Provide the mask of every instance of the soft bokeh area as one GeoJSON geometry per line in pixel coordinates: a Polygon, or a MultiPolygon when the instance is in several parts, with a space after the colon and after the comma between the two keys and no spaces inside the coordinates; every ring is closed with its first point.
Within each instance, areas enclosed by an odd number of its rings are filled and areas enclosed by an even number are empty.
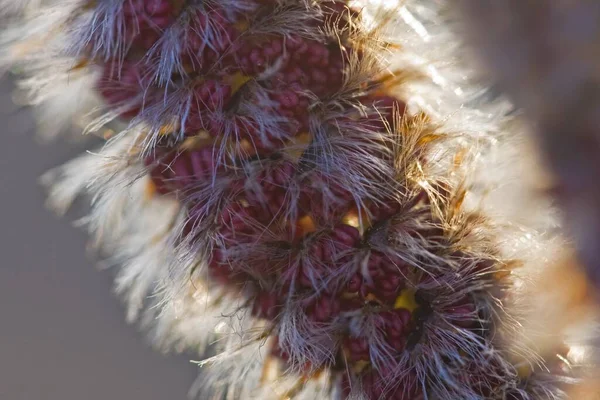
{"type": "Polygon", "coordinates": [[[0,82],[0,120],[3,141],[0,150],[0,252],[2,259],[0,266],[0,400],[106,400],[110,399],[145,400],[184,400],[198,370],[186,356],[166,357],[154,351],[142,340],[143,336],[136,327],[126,325],[123,308],[111,290],[111,271],[100,271],[91,257],[85,253],[86,236],[70,224],[77,214],[61,219],[44,207],[44,190],[38,183],[39,176],[48,169],[67,160],[90,144],[82,143],[44,145],[37,143],[34,137],[35,123],[29,111],[12,105],[10,95],[13,85],[5,80],[0,82]]]}

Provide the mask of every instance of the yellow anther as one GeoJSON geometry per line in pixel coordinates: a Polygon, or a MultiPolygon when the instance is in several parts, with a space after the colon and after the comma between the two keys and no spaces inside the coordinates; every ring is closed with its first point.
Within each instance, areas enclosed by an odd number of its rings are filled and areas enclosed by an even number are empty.
{"type": "Polygon", "coordinates": [[[240,198],[239,203],[243,208],[247,208],[251,205],[250,204],[246,199],[241,199],[240,198]]]}
{"type": "Polygon", "coordinates": [[[197,135],[190,137],[186,138],[179,146],[179,150],[193,150],[195,149],[211,143],[213,141],[206,131],[200,131],[197,135]]]}
{"type": "Polygon", "coordinates": [[[370,302],[379,302],[378,298],[374,295],[375,294],[370,293],[365,296],[365,301],[370,302]]]}
{"type": "Polygon", "coordinates": [[[519,365],[516,367],[518,376],[523,379],[524,378],[526,378],[530,376],[532,372],[532,370],[531,366],[527,363],[522,363],[524,364],[519,365]]]}
{"type": "Polygon", "coordinates": [[[502,280],[510,276],[511,275],[511,271],[509,270],[501,270],[499,271],[494,273],[494,275],[493,275],[496,280],[502,280]]]}
{"type": "Polygon", "coordinates": [[[504,264],[504,268],[508,270],[513,270],[524,266],[524,262],[520,260],[510,260],[504,264]]]}
{"type": "Polygon", "coordinates": [[[247,20],[239,19],[234,25],[235,29],[239,31],[240,32],[242,32],[247,31],[250,25],[248,21],[247,20]]]}
{"type": "Polygon", "coordinates": [[[280,364],[279,360],[273,357],[269,357],[264,364],[263,367],[260,379],[260,382],[264,384],[270,382],[274,381],[279,377],[280,364]]]}
{"type": "Polygon", "coordinates": [[[243,75],[242,73],[238,72],[233,75],[230,76],[230,83],[232,91],[232,94],[235,94],[242,86],[248,82],[251,78],[250,76],[243,75]]]}
{"type": "Polygon", "coordinates": [[[156,186],[150,179],[146,185],[144,193],[144,197],[148,200],[152,199],[155,195],[157,193],[156,186]]]}
{"type": "Polygon", "coordinates": [[[295,160],[299,160],[303,153],[306,147],[312,140],[312,136],[309,132],[304,132],[296,135],[289,141],[290,147],[287,151],[291,158],[295,160]]]}
{"type": "Polygon", "coordinates": [[[303,132],[298,134],[294,137],[293,142],[295,144],[303,144],[308,145],[312,140],[312,135],[308,132],[303,132]]]}
{"type": "Polygon", "coordinates": [[[467,149],[463,149],[459,151],[454,155],[453,163],[456,168],[460,167],[462,165],[466,157],[467,153],[467,149]]]}
{"type": "Polygon", "coordinates": [[[159,135],[164,136],[169,135],[176,131],[177,125],[178,124],[173,123],[169,123],[160,127],[159,131],[158,132],[159,135]]]}
{"type": "Polygon", "coordinates": [[[298,220],[297,224],[297,228],[296,235],[300,237],[310,233],[316,231],[316,226],[314,221],[312,217],[308,215],[306,215],[298,220]]]}
{"type": "Polygon", "coordinates": [[[89,62],[89,60],[85,58],[82,58],[73,65],[70,69],[70,71],[74,71],[82,69],[88,66],[89,62]]]}
{"type": "Polygon", "coordinates": [[[111,138],[115,135],[115,131],[114,131],[111,129],[107,129],[103,132],[102,136],[104,140],[107,140],[111,138]]]}
{"type": "Polygon", "coordinates": [[[408,310],[412,312],[418,308],[418,305],[415,299],[415,291],[412,289],[404,289],[401,293],[396,299],[394,304],[394,308],[397,309],[403,308],[408,310]]]}
{"type": "Polygon", "coordinates": [[[345,224],[354,227],[358,229],[361,235],[370,227],[370,222],[368,216],[363,210],[356,207],[353,207],[348,213],[347,212],[341,221],[345,224]]]}
{"type": "Polygon", "coordinates": [[[342,220],[343,224],[351,226],[356,228],[360,228],[360,221],[359,217],[356,213],[352,212],[347,214],[346,214],[342,220]]]}
{"type": "Polygon", "coordinates": [[[246,139],[243,139],[239,141],[238,149],[245,154],[249,155],[254,154],[256,150],[252,142],[246,139]]]}
{"type": "Polygon", "coordinates": [[[363,371],[370,363],[369,362],[364,360],[360,360],[353,364],[352,369],[353,369],[355,373],[359,373],[363,371]]]}

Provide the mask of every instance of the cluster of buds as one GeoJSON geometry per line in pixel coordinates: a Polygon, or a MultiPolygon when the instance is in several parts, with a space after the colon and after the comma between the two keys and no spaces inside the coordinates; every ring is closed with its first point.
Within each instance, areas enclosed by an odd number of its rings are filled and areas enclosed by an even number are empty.
{"type": "MultiPolygon", "coordinates": [[[[156,314],[159,339],[194,347],[216,335],[221,354],[206,361],[217,372],[203,371],[202,395],[225,393],[236,398],[292,398],[313,395],[344,399],[397,400],[514,399],[562,399],[572,375],[565,351],[543,363],[533,349],[513,351],[505,344],[519,322],[510,312],[513,261],[506,258],[484,215],[464,204],[467,191],[459,163],[473,147],[455,145],[428,110],[408,106],[412,98],[401,87],[411,84],[411,72],[390,68],[385,55],[397,49],[379,35],[400,15],[416,19],[405,6],[377,8],[368,2],[337,0],[103,0],[77,2],[65,12],[65,53],[74,58],[77,68],[96,72],[93,88],[105,113],[95,125],[126,123],[126,128],[107,143],[103,162],[84,164],[96,169],[79,184],[97,197],[93,233],[123,238],[108,240],[108,248],[122,258],[123,270],[118,283],[138,308],[148,292],[160,299],[157,304],[180,313],[173,319],[156,314]],[[136,214],[112,225],[114,212],[136,214]],[[204,310],[222,310],[216,324],[204,310]],[[241,326],[226,327],[226,321],[238,318],[241,326]],[[168,222],[153,226],[149,215],[168,222]],[[168,213],[166,204],[176,204],[177,213],[168,213]],[[521,363],[536,364],[524,372],[521,363]],[[208,335],[203,324],[215,326],[208,335]]],[[[62,171],[63,181],[75,187],[69,172],[62,171]]]]}

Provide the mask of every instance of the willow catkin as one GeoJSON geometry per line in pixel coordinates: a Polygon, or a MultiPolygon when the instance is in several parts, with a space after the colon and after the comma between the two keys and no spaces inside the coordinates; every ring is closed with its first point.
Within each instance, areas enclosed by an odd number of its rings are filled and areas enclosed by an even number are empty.
{"type": "MultiPolygon", "coordinates": [[[[521,181],[511,190],[505,177],[521,168],[517,124],[509,118],[504,102],[486,102],[460,59],[461,44],[450,31],[441,2],[242,0],[108,0],[100,1],[44,1],[38,9],[27,4],[9,9],[21,18],[4,32],[0,56],[5,65],[18,65],[26,77],[20,85],[45,112],[46,123],[84,116],[85,132],[96,132],[108,140],[102,148],[49,173],[50,204],[64,212],[77,195],[89,194],[93,208],[85,223],[108,263],[119,267],[115,289],[127,300],[129,320],[141,319],[159,349],[198,350],[203,368],[193,392],[201,398],[246,398],[435,399],[564,399],[586,374],[586,329],[545,331],[536,324],[524,325],[537,304],[532,282],[549,268],[565,242],[560,234],[549,232],[556,225],[548,207],[521,181]],[[519,213],[500,203],[518,201],[520,194],[519,213]],[[82,92],[86,101],[72,102],[82,92]]],[[[574,297],[549,298],[556,310],[574,297]]]]}

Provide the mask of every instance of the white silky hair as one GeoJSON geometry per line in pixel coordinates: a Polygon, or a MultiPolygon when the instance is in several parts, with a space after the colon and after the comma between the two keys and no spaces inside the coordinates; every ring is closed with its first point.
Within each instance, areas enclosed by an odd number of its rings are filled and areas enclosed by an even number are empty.
{"type": "Polygon", "coordinates": [[[24,12],[28,9],[39,7],[44,0],[0,0],[0,17],[10,17],[17,16],[24,12]]]}

